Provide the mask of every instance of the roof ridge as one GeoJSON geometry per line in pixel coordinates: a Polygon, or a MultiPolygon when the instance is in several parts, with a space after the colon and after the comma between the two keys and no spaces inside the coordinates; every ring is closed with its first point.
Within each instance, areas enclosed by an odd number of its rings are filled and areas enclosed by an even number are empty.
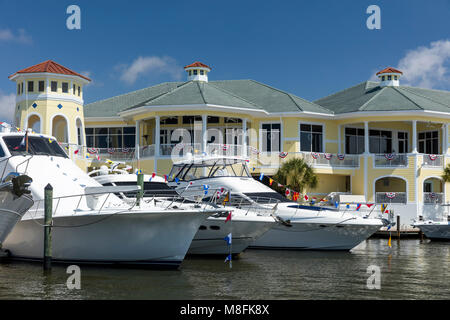
{"type": "MultiPolygon", "coordinates": [[[[152,88],[169,84],[170,83],[178,83],[176,82],[165,82],[152,86],[140,89],[130,92],[119,95],[104,99],[93,102],[90,103],[85,105],[85,107],[89,105],[115,99],[128,96],[134,94],[139,93],[137,92],[142,92],[151,88],[152,88]]],[[[182,82],[181,84],[183,84],[182,82]]]]}
{"type": "Polygon", "coordinates": [[[379,92],[378,92],[368,100],[362,105],[358,108],[359,111],[363,111],[365,106],[374,99],[385,90],[383,89],[386,89],[386,87],[384,87],[380,89],[379,92]]]}
{"type": "Polygon", "coordinates": [[[425,110],[425,108],[421,106],[414,101],[408,97],[403,93],[398,90],[398,88],[394,87],[392,87],[392,88],[404,97],[410,101],[418,107],[423,110],[425,110]]]}
{"type": "MultiPolygon", "coordinates": [[[[240,96],[237,95],[225,89],[224,89],[212,84],[213,83],[208,82],[208,85],[210,85],[217,89],[217,90],[221,91],[225,93],[248,103],[257,107],[263,110],[265,109],[261,106],[240,96]]],[[[232,80],[225,80],[228,81],[234,81],[232,80]]]]}
{"type": "Polygon", "coordinates": [[[133,108],[139,105],[145,104],[151,101],[156,101],[161,98],[167,95],[169,95],[179,90],[185,86],[194,82],[195,81],[189,81],[185,82],[173,89],[159,95],[150,99],[146,100],[139,104],[126,108],[125,110],[128,110],[133,108]]]}
{"type": "Polygon", "coordinates": [[[198,81],[196,81],[197,86],[201,96],[204,103],[205,104],[207,104],[206,100],[203,93],[203,89],[200,86],[200,82],[198,81]]]}
{"type": "Polygon", "coordinates": [[[373,82],[372,81],[366,80],[350,87],[346,88],[342,90],[337,91],[321,98],[314,101],[315,104],[317,100],[318,101],[331,97],[340,93],[343,93],[355,88],[363,84],[365,84],[365,89],[366,91],[368,81],[369,82],[373,82]]]}
{"type": "Polygon", "coordinates": [[[301,100],[305,101],[307,103],[313,104],[314,106],[329,112],[332,114],[334,114],[334,111],[320,105],[316,103],[297,96],[289,93],[287,93],[288,95],[299,108],[301,111],[305,112],[297,103],[293,98],[294,97],[301,100]]]}
{"type": "MultiPolygon", "coordinates": [[[[450,105],[447,105],[433,99],[429,97],[415,92],[407,88],[410,88],[408,87],[402,86],[404,87],[399,87],[399,89],[402,89],[407,91],[411,93],[412,94],[419,96],[425,99],[429,100],[433,102],[444,106],[450,108],[450,105]]],[[[441,90],[435,90],[433,91],[445,92],[447,91],[441,90]]],[[[434,90],[432,89],[426,89],[429,90],[434,90]]],[[[421,89],[420,87],[419,89],[421,89]]]]}

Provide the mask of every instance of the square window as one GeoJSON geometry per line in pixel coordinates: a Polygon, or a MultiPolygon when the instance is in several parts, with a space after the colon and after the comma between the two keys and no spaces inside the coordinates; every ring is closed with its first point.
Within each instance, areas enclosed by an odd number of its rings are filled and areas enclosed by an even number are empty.
{"type": "Polygon", "coordinates": [[[388,75],[388,81],[392,80],[392,76],[390,75],[388,75]]]}
{"type": "Polygon", "coordinates": [[[81,94],[81,88],[82,87],[78,86],[78,96],[82,95],[81,94]]]}
{"type": "Polygon", "coordinates": [[[57,92],[57,82],[55,81],[51,81],[51,91],[53,92],[57,92]]]}
{"type": "Polygon", "coordinates": [[[196,75],[198,74],[198,70],[193,70],[193,74],[196,75]]]}
{"type": "Polygon", "coordinates": [[[20,93],[20,84],[18,84],[17,87],[17,95],[20,95],[21,91],[20,93]]]}
{"type": "Polygon", "coordinates": [[[204,70],[200,70],[200,75],[204,75],[204,70]]]}
{"type": "Polygon", "coordinates": [[[33,92],[34,90],[34,82],[32,81],[28,81],[28,92],[33,92]]]}
{"type": "Polygon", "coordinates": [[[73,93],[75,96],[76,92],[76,86],[77,85],[73,84],[73,93]]]}
{"type": "Polygon", "coordinates": [[[39,88],[39,92],[44,92],[45,90],[45,82],[43,81],[39,81],[39,85],[38,83],[39,88]]]}
{"type": "Polygon", "coordinates": [[[68,84],[67,82],[63,82],[62,85],[62,92],[64,93],[68,93],[68,84]]]}

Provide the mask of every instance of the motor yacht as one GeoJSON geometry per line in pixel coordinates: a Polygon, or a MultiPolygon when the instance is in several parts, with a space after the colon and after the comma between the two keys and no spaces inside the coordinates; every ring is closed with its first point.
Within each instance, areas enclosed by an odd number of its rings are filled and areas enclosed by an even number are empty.
{"type": "MultiPolygon", "coordinates": [[[[413,226],[420,229],[424,234],[428,238],[432,240],[445,241],[450,241],[450,216],[446,213],[441,216],[437,217],[433,217],[433,219],[428,219],[424,220],[422,216],[417,220],[413,223],[413,226]]],[[[443,204],[441,208],[448,208],[449,204],[443,204]]]]}
{"type": "Polygon", "coordinates": [[[197,189],[193,188],[206,184],[213,188],[226,188],[230,190],[232,198],[245,198],[264,206],[268,198],[280,201],[276,206],[276,215],[283,223],[277,224],[252,244],[251,248],[286,249],[350,250],[369,237],[387,223],[378,217],[371,217],[374,211],[364,217],[334,208],[300,204],[290,200],[252,177],[247,164],[249,159],[237,157],[215,156],[207,156],[195,157],[189,156],[185,159],[175,162],[169,175],[169,184],[184,195],[193,196],[197,189]]]}
{"type": "MultiPolygon", "coordinates": [[[[206,185],[201,185],[190,188],[189,183],[186,190],[176,190],[168,186],[167,182],[160,176],[144,174],[144,201],[151,202],[167,202],[166,197],[180,196],[181,197],[170,205],[182,208],[192,202],[202,201],[209,203],[213,203],[227,211],[232,211],[231,216],[217,215],[211,216],[200,225],[187,254],[198,255],[225,255],[230,253],[236,255],[242,252],[257,239],[276,225],[276,218],[272,216],[273,208],[278,201],[271,201],[271,205],[259,206],[257,211],[254,205],[232,205],[226,201],[227,191],[223,188],[211,188],[206,185]],[[224,239],[231,233],[232,235],[232,245],[228,246],[224,239]]],[[[111,169],[103,165],[100,169],[89,172],[92,177],[104,186],[137,186],[137,176],[121,169],[111,169]]],[[[122,199],[130,201],[126,193],[121,193],[122,199]]]]}
{"type": "Polygon", "coordinates": [[[38,260],[43,259],[44,189],[49,184],[53,190],[52,257],[55,262],[70,263],[143,265],[151,267],[160,267],[177,268],[183,260],[199,227],[211,215],[228,213],[223,210],[199,203],[192,203],[181,208],[175,208],[141,201],[131,204],[120,199],[117,194],[121,192],[139,192],[139,187],[105,187],[90,177],[70,159],[54,137],[43,135],[19,132],[2,132],[0,136],[0,169],[4,176],[14,172],[28,175],[32,180],[29,189],[35,203],[17,224],[3,244],[4,248],[9,250],[13,259],[38,260]]]}
{"type": "Polygon", "coordinates": [[[27,211],[31,208],[34,203],[29,191],[28,188],[32,179],[25,175],[20,175],[16,173],[12,173],[5,177],[0,184],[0,249],[2,248],[2,244],[17,223],[27,211]]]}

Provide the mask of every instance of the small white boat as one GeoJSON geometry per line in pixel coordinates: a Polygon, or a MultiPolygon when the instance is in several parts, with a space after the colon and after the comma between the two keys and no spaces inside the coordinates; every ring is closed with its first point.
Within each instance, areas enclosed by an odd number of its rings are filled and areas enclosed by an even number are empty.
{"type": "Polygon", "coordinates": [[[194,196],[201,185],[208,184],[212,188],[225,188],[231,190],[231,198],[242,198],[251,199],[264,207],[268,198],[278,201],[275,214],[280,220],[286,222],[277,224],[249,246],[253,248],[292,249],[343,250],[349,250],[368,238],[387,223],[379,219],[368,216],[362,217],[352,213],[318,206],[301,205],[286,198],[252,177],[247,166],[247,159],[237,157],[213,156],[193,157],[174,163],[169,178],[169,184],[179,190],[184,191],[182,195],[194,196]]]}
{"type": "Polygon", "coordinates": [[[0,184],[0,249],[2,248],[2,244],[17,223],[22,217],[31,207],[34,203],[28,189],[31,180],[28,176],[15,174],[11,174],[4,179],[0,184]]]}
{"type": "Polygon", "coordinates": [[[224,211],[207,205],[192,203],[181,208],[174,208],[151,203],[130,204],[120,199],[115,193],[139,191],[139,187],[105,187],[90,177],[71,161],[53,136],[28,134],[26,144],[22,143],[25,138],[23,133],[0,133],[0,145],[5,153],[0,166],[0,170],[6,174],[13,171],[25,173],[33,179],[29,189],[36,204],[22,217],[3,244],[4,248],[9,250],[13,259],[41,260],[43,256],[43,246],[44,188],[50,183],[53,189],[52,259],[56,262],[71,263],[140,265],[176,268],[181,264],[200,225],[212,214],[224,214],[224,211]]]}
{"type": "Polygon", "coordinates": [[[426,237],[432,240],[441,240],[450,241],[450,221],[437,221],[428,220],[424,221],[418,221],[412,225],[418,228],[424,233],[426,237]]]}
{"type": "MultiPolygon", "coordinates": [[[[242,252],[257,239],[275,226],[276,221],[271,214],[271,208],[261,207],[257,212],[252,208],[247,206],[243,209],[236,207],[227,205],[225,210],[232,211],[232,217],[230,221],[227,221],[227,216],[211,216],[200,225],[187,254],[210,255],[225,255],[230,253],[230,249],[232,254],[238,254],[242,252]],[[231,247],[228,246],[225,239],[231,232],[232,236],[232,243],[231,247]]],[[[94,179],[105,186],[129,186],[137,184],[137,175],[118,169],[112,170],[103,165],[102,168],[91,172],[94,179]]],[[[158,176],[153,176],[144,174],[144,201],[162,201],[166,197],[172,197],[178,194],[176,190],[168,186],[164,179],[158,176]]],[[[202,200],[209,201],[221,188],[215,189],[211,188],[207,188],[203,185],[182,190],[178,190],[181,197],[188,196],[184,199],[192,199],[199,196],[202,200]]],[[[223,204],[223,199],[225,195],[225,191],[221,191],[222,197],[216,199],[215,203],[223,204]]],[[[173,206],[184,207],[186,204],[174,201],[173,206]]],[[[272,208],[278,201],[272,201],[272,208]]],[[[126,194],[122,194],[126,200],[126,194]]]]}

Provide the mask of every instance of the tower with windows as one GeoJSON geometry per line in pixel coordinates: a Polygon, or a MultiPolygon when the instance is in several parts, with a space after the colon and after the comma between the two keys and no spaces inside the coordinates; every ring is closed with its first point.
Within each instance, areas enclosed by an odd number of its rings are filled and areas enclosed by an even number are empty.
{"type": "Polygon", "coordinates": [[[184,68],[188,75],[188,81],[201,81],[208,82],[208,74],[211,70],[212,69],[208,66],[200,62],[197,61],[193,63],[184,67],[184,68]]]}
{"type": "Polygon", "coordinates": [[[73,71],[53,61],[49,60],[39,64],[23,69],[9,76],[9,80],[16,82],[16,87],[15,126],[21,129],[31,128],[34,132],[39,133],[47,134],[55,137],[59,142],[80,145],[85,145],[84,129],[83,98],[83,86],[92,81],[87,77],[73,71]]]}
{"type": "Polygon", "coordinates": [[[376,74],[380,80],[380,85],[381,87],[388,86],[395,86],[395,87],[399,86],[399,81],[400,77],[404,74],[399,70],[391,67],[388,67],[376,73],[376,74]]]}

